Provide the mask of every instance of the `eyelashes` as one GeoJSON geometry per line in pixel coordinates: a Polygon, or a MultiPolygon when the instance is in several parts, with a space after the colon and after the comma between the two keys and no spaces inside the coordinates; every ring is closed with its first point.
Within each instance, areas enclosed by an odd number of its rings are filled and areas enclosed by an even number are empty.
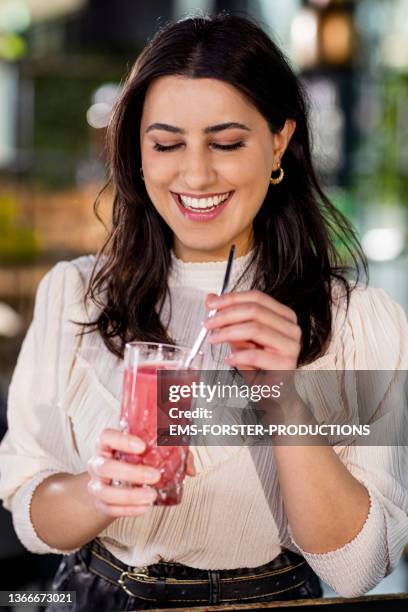
{"type": "MultiPolygon", "coordinates": [[[[236,150],[245,146],[246,146],[243,141],[239,141],[239,142],[228,145],[223,145],[214,143],[212,144],[213,148],[224,151],[231,151],[236,150]]],[[[174,144],[176,145],[165,146],[158,143],[154,143],[154,150],[161,152],[169,152],[178,149],[183,143],[174,144]]]]}

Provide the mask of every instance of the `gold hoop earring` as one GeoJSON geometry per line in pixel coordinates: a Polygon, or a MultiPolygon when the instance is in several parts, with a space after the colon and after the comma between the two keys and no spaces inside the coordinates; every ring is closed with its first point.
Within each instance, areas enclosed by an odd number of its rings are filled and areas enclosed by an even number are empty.
{"type": "Polygon", "coordinates": [[[143,181],[144,181],[144,179],[143,170],[141,166],[140,171],[140,176],[143,181]]]}
{"type": "Polygon", "coordinates": [[[279,169],[279,176],[275,178],[274,179],[271,175],[270,182],[272,185],[276,185],[280,183],[283,180],[284,176],[284,171],[279,162],[279,165],[277,169],[277,172],[279,169]]]}

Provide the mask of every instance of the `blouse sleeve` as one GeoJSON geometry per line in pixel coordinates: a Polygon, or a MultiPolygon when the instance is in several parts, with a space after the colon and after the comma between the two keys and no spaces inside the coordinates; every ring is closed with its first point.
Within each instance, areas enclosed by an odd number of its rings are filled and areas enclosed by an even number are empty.
{"type": "MultiPolygon", "coordinates": [[[[362,529],[353,540],[337,550],[321,554],[309,553],[301,549],[291,536],[292,542],[305,558],[317,574],[339,594],[346,597],[359,596],[374,588],[385,576],[394,570],[408,541],[408,447],[404,445],[373,446],[351,445],[334,448],[347,469],[366,487],[370,498],[370,509],[362,529]]],[[[376,370],[387,371],[392,380],[382,398],[375,398],[383,413],[397,408],[399,414],[397,418],[407,423],[407,401],[401,384],[394,384],[408,368],[408,324],[403,310],[382,289],[357,289],[352,297],[349,312],[337,339],[340,347],[340,368],[347,370],[376,370]]]]}
{"type": "Polygon", "coordinates": [[[0,446],[0,496],[6,509],[11,510],[16,533],[25,547],[34,553],[70,553],[51,548],[37,536],[30,518],[30,505],[35,488],[48,476],[58,473],[79,473],[84,471],[78,455],[68,416],[61,410],[59,400],[61,392],[67,383],[79,336],[80,327],[72,321],[83,321],[84,314],[80,306],[83,295],[83,281],[80,270],[73,262],[60,262],[47,273],[40,283],[36,295],[33,319],[22,345],[9,389],[8,404],[8,430],[0,446]]]}

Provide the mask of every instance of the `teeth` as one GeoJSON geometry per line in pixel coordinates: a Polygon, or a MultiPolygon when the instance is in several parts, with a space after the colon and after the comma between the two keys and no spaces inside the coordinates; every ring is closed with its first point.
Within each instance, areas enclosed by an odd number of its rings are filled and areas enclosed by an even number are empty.
{"type": "Polygon", "coordinates": [[[227,194],[223,194],[208,198],[192,198],[187,196],[181,195],[179,196],[182,203],[185,207],[190,209],[197,210],[209,209],[217,206],[227,199],[230,193],[225,193],[227,194]]]}

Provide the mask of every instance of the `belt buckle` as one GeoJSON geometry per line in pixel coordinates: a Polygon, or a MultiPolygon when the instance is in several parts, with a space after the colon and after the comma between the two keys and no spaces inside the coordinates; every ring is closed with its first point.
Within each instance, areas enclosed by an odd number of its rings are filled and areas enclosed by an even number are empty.
{"type": "Polygon", "coordinates": [[[123,571],[118,579],[118,583],[125,592],[127,594],[132,597],[135,595],[126,587],[125,582],[126,577],[131,577],[131,578],[135,577],[143,579],[149,576],[149,571],[148,566],[142,566],[140,567],[136,567],[131,571],[123,571]]]}

